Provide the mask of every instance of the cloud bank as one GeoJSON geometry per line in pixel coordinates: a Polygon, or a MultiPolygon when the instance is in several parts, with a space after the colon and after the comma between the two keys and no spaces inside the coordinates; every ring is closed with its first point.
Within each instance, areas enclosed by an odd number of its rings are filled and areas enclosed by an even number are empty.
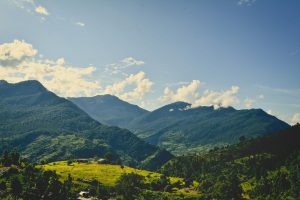
{"type": "Polygon", "coordinates": [[[180,87],[175,91],[172,90],[168,87],[166,87],[164,91],[164,95],[160,98],[162,102],[167,103],[178,101],[183,101],[192,104],[192,108],[198,107],[201,106],[214,106],[214,108],[234,106],[239,104],[239,100],[237,96],[236,95],[239,91],[239,87],[237,86],[233,86],[230,88],[224,91],[220,91],[206,90],[200,95],[199,90],[202,84],[201,84],[200,80],[193,80],[192,82],[186,85],[184,85],[180,87]]]}
{"type": "Polygon", "coordinates": [[[97,69],[93,66],[85,67],[78,67],[65,64],[64,58],[59,58],[58,60],[38,59],[36,56],[38,52],[32,45],[27,43],[24,41],[15,40],[10,43],[5,43],[0,45],[0,79],[4,79],[13,83],[33,79],[40,81],[45,87],[61,96],[88,96],[98,93],[101,87],[98,81],[93,81],[86,79],[97,69]]]}
{"type": "Polygon", "coordinates": [[[110,94],[115,95],[125,100],[130,101],[141,100],[146,94],[150,92],[151,88],[152,88],[153,82],[148,79],[145,76],[145,72],[141,71],[136,74],[132,74],[128,77],[123,80],[108,86],[106,88],[104,92],[110,94]],[[130,90],[126,87],[133,86],[134,88],[130,90]]]}

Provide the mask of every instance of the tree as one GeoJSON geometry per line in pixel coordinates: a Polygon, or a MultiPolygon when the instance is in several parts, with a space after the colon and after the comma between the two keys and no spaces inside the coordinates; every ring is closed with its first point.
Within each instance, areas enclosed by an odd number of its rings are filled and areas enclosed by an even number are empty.
{"type": "Polygon", "coordinates": [[[144,186],[144,180],[145,180],[143,176],[134,173],[131,173],[127,174],[123,174],[119,179],[116,184],[116,190],[119,195],[122,195],[125,200],[130,200],[134,199],[140,194],[142,190],[141,190],[144,186]]]}
{"type": "Polygon", "coordinates": [[[4,150],[1,161],[4,166],[10,166],[11,165],[11,161],[9,156],[9,152],[6,150],[5,152],[4,150]]]}
{"type": "Polygon", "coordinates": [[[1,182],[0,180],[0,191],[5,191],[7,188],[6,183],[3,179],[1,182]]]}
{"type": "Polygon", "coordinates": [[[11,185],[10,186],[11,188],[11,192],[15,200],[16,199],[21,195],[19,194],[21,194],[23,190],[23,186],[18,177],[13,177],[11,181],[11,185]]]}
{"type": "Polygon", "coordinates": [[[103,184],[99,183],[97,185],[96,194],[97,198],[104,200],[108,200],[110,196],[109,188],[105,187],[103,184]]]}
{"type": "Polygon", "coordinates": [[[113,154],[111,152],[107,152],[104,156],[105,160],[109,163],[111,163],[113,159],[113,154]]]}
{"type": "Polygon", "coordinates": [[[10,154],[11,162],[11,164],[19,166],[20,164],[20,155],[15,148],[10,154]]]}
{"type": "Polygon", "coordinates": [[[239,139],[240,143],[244,143],[246,141],[246,137],[244,136],[240,136],[239,139]]]}

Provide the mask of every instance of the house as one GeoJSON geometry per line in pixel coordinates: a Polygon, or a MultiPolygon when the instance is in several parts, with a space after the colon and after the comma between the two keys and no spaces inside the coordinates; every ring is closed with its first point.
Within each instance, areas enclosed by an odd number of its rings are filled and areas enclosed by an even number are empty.
{"type": "Polygon", "coordinates": [[[76,159],[75,161],[79,163],[89,163],[89,159],[76,159]]]}
{"type": "Polygon", "coordinates": [[[107,160],[103,158],[101,158],[97,160],[98,165],[99,164],[103,164],[107,163],[107,160]]]}

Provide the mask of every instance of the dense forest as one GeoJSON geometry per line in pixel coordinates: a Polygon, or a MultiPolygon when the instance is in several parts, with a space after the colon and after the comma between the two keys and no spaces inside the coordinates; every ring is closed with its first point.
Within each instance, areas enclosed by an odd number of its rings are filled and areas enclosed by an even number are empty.
{"type": "MultiPolygon", "coordinates": [[[[138,199],[147,199],[151,200],[156,199],[197,199],[201,200],[216,199],[226,200],[231,199],[239,200],[240,199],[286,199],[295,200],[300,197],[300,133],[300,125],[298,124],[288,129],[268,136],[252,139],[248,139],[242,136],[238,144],[216,148],[205,154],[193,155],[185,155],[173,159],[163,166],[160,170],[162,174],[158,179],[148,179],[144,176],[133,172],[121,174],[114,186],[107,186],[98,181],[93,180],[82,186],[76,183],[70,174],[64,179],[54,171],[45,170],[27,162],[15,151],[10,152],[4,151],[1,159],[0,170],[0,199],[77,199],[81,190],[88,191],[88,196],[100,199],[105,199],[114,198],[127,200],[138,199]],[[199,195],[195,196],[180,195],[173,190],[192,188],[198,190],[199,195]],[[169,177],[182,177],[182,181],[171,182],[169,177]]],[[[72,166],[72,160],[67,164],[72,166]]]]}
{"type": "Polygon", "coordinates": [[[241,136],[239,144],[224,147],[215,149],[206,154],[200,155],[187,155],[175,158],[166,164],[160,171],[167,175],[183,177],[189,180],[195,180],[199,182],[198,190],[203,193],[201,199],[295,199],[299,199],[300,195],[300,125],[298,124],[286,130],[269,136],[248,140],[241,136]]]}

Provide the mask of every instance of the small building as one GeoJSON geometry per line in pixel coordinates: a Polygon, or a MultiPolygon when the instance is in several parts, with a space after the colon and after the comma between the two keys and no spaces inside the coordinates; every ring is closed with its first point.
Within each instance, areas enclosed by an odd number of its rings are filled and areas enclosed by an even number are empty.
{"type": "Polygon", "coordinates": [[[101,158],[97,160],[97,163],[100,164],[104,164],[108,161],[105,160],[107,159],[101,158]]]}
{"type": "Polygon", "coordinates": [[[75,161],[79,163],[89,163],[89,159],[76,159],[75,161]]]}

